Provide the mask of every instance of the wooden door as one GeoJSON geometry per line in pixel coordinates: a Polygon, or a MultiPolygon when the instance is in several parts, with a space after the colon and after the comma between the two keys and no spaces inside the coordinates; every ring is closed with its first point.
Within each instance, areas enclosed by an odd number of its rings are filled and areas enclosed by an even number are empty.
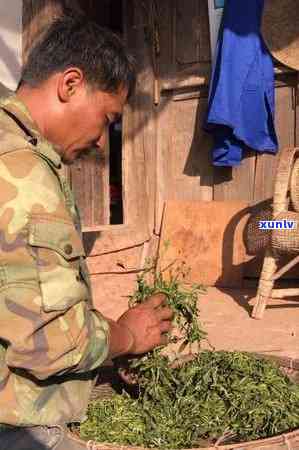
{"type": "Polygon", "coordinates": [[[210,69],[210,52],[208,10],[208,2],[195,0],[184,1],[180,0],[171,1],[167,0],[159,3],[161,52],[158,61],[161,97],[157,112],[158,121],[157,152],[157,177],[156,232],[160,229],[161,220],[164,202],[168,200],[213,200],[213,170],[210,159],[210,150],[211,144],[210,137],[202,129],[207,106],[208,84],[210,69]]]}

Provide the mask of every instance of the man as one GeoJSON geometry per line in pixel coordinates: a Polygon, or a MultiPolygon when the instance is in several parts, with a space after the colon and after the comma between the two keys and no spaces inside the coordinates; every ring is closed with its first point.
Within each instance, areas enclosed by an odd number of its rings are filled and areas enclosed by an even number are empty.
{"type": "Polygon", "coordinates": [[[82,19],[63,18],[53,24],[33,50],[23,71],[22,79],[16,94],[2,101],[0,112],[0,287],[0,423],[6,424],[0,436],[0,450],[39,450],[43,449],[74,450],[86,448],[67,435],[65,424],[85,419],[89,396],[95,380],[96,370],[106,359],[125,354],[142,354],[165,342],[165,333],[170,330],[172,315],[163,295],[152,296],[147,302],[124,313],[117,322],[105,318],[93,308],[89,279],[85,264],[78,217],[72,194],[62,174],[61,162],[69,164],[91,147],[102,147],[107,126],[120,116],[128,96],[132,93],[135,82],[134,64],[119,39],[108,31],[82,19]]]}

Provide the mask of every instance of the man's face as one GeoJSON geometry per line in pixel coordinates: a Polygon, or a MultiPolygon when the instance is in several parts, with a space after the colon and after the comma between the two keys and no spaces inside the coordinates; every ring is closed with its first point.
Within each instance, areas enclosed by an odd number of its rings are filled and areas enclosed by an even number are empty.
{"type": "Polygon", "coordinates": [[[121,87],[117,93],[109,93],[93,89],[83,85],[78,89],[77,87],[75,94],[69,103],[63,119],[63,123],[59,124],[60,128],[60,149],[63,162],[70,165],[72,162],[90,149],[95,147],[102,148],[105,144],[105,140],[109,125],[115,121],[121,116],[127,97],[127,89],[121,87]]]}

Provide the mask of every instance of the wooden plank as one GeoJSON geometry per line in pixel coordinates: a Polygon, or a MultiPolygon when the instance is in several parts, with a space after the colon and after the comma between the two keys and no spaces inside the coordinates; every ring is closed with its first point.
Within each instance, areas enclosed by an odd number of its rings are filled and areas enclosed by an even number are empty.
{"type": "Polygon", "coordinates": [[[188,5],[187,9],[185,0],[175,0],[175,33],[174,37],[175,41],[175,56],[176,62],[179,67],[183,65],[199,62],[200,58],[200,35],[199,31],[200,27],[200,6],[198,0],[188,0],[188,5]],[[185,33],[187,29],[189,33],[185,33]]]}
{"type": "Polygon", "coordinates": [[[160,77],[162,82],[172,78],[176,71],[175,54],[174,48],[175,44],[174,39],[175,34],[174,30],[175,24],[174,12],[175,12],[174,4],[173,0],[164,0],[161,2],[159,2],[159,13],[161,18],[163,18],[163,24],[160,28],[160,41],[161,53],[159,59],[159,65],[160,77]]]}
{"type": "Polygon", "coordinates": [[[204,98],[193,98],[192,94],[190,99],[185,97],[180,101],[179,97],[170,103],[164,100],[159,117],[158,140],[158,197],[156,230],[159,230],[162,216],[164,201],[173,200],[212,200],[213,192],[213,169],[210,158],[211,137],[202,130],[202,125],[206,111],[206,104],[207,100],[204,98]],[[174,130],[171,134],[169,130],[174,130]]]}
{"type": "Polygon", "coordinates": [[[191,273],[187,276],[186,281],[200,283],[209,286],[215,285],[229,287],[242,287],[243,265],[245,258],[245,249],[243,241],[243,231],[246,220],[246,213],[248,209],[248,202],[213,202],[198,201],[194,202],[171,201],[166,203],[162,227],[160,251],[161,258],[160,267],[164,268],[175,261],[175,266],[179,265],[184,260],[191,273]],[[163,242],[169,242],[169,249],[164,253],[163,242]]]}
{"type": "MultiPolygon", "coordinates": [[[[154,73],[151,48],[146,39],[143,25],[148,18],[145,16],[145,12],[140,2],[136,1],[133,9],[133,4],[126,6],[126,43],[131,52],[133,52],[138,63],[138,82],[133,105],[134,110],[133,119],[135,121],[133,130],[128,130],[133,139],[139,155],[144,159],[140,163],[144,171],[144,188],[140,192],[140,186],[135,186],[140,195],[144,191],[144,196],[138,200],[147,216],[148,225],[150,229],[154,228],[155,201],[156,189],[156,155],[157,151],[156,130],[156,108],[154,104],[154,73]]],[[[133,183],[135,177],[131,177],[133,183]]],[[[127,213],[130,214],[130,208],[127,213]]]]}
{"type": "Polygon", "coordinates": [[[208,6],[207,1],[201,2],[193,0],[186,3],[182,0],[177,0],[174,2],[171,0],[165,0],[159,3],[159,14],[163,19],[163,26],[160,26],[160,40],[161,54],[158,63],[159,63],[161,83],[161,90],[166,89],[171,89],[202,85],[207,84],[211,71],[210,42],[209,29],[208,6]]]}
{"type": "MultiPolygon", "coordinates": [[[[154,232],[160,235],[165,197],[165,190],[167,182],[165,175],[167,160],[164,156],[169,153],[168,148],[169,144],[169,130],[171,129],[170,114],[170,110],[169,105],[171,101],[171,96],[162,96],[159,104],[157,108],[157,161],[156,170],[157,176],[156,187],[155,224],[154,232]]],[[[175,75],[176,64],[175,63],[175,18],[174,14],[175,10],[173,0],[166,0],[159,3],[159,9],[161,17],[163,17],[163,26],[160,27],[160,40],[161,52],[158,63],[159,67],[161,90],[163,85],[167,80],[171,80],[175,75]]]]}
{"type": "Polygon", "coordinates": [[[106,226],[104,230],[100,231],[95,231],[85,232],[83,235],[84,245],[86,253],[91,256],[100,255],[117,251],[142,244],[150,239],[150,233],[148,229],[140,229],[133,224],[131,225],[113,225],[106,226]]]}
{"type": "Polygon", "coordinates": [[[106,148],[102,150],[101,155],[98,149],[94,149],[88,156],[81,158],[72,165],[70,169],[71,175],[71,184],[81,216],[83,232],[87,229],[94,228],[98,226],[110,223],[110,206],[109,183],[109,143],[107,139],[106,148]]]}
{"type": "Polygon", "coordinates": [[[99,256],[89,257],[87,261],[88,269],[91,274],[119,274],[138,273],[142,268],[140,265],[140,261],[143,249],[143,245],[134,247],[99,256]]]}
{"type": "Polygon", "coordinates": [[[155,228],[154,230],[156,234],[160,234],[163,214],[165,197],[165,193],[167,182],[165,175],[166,171],[167,160],[165,159],[165,155],[169,154],[169,131],[166,125],[170,123],[170,108],[168,107],[169,99],[163,96],[158,107],[158,117],[157,140],[157,165],[156,169],[157,175],[156,199],[155,220],[155,228]]]}
{"type": "MultiPolygon", "coordinates": [[[[148,110],[148,93],[143,91],[143,78],[142,67],[139,67],[139,74],[137,82],[136,92],[129,105],[125,108],[123,119],[123,191],[124,213],[124,223],[129,225],[134,224],[136,229],[143,229],[148,227],[149,207],[148,201],[147,182],[146,155],[145,157],[146,146],[144,143],[144,129],[147,125],[147,117],[146,113],[151,114],[148,110]],[[143,107],[145,109],[141,114],[138,108],[142,101],[144,102],[143,107]]],[[[125,5],[125,29],[126,43],[132,52],[136,47],[136,35],[131,31],[134,27],[139,27],[143,17],[139,1],[135,1],[125,5]]],[[[148,74],[145,78],[147,83],[149,80],[148,74]]],[[[143,25],[140,30],[144,30],[143,25]]],[[[144,39],[144,34],[140,39],[144,39]]]]}
{"type": "Polygon", "coordinates": [[[253,199],[254,191],[256,157],[255,153],[248,151],[240,166],[231,168],[227,167],[214,167],[214,200],[218,201],[231,200],[244,200],[250,203],[253,199]]]}
{"type": "Polygon", "coordinates": [[[279,148],[289,147],[294,145],[295,129],[295,116],[294,93],[294,88],[291,86],[286,86],[284,87],[280,87],[275,89],[276,97],[276,118],[275,122],[279,143],[279,148]]]}
{"type": "Polygon", "coordinates": [[[110,143],[109,138],[107,135],[105,146],[99,153],[99,149],[96,150],[95,161],[93,162],[91,182],[91,186],[93,199],[92,207],[93,211],[93,216],[92,217],[93,223],[92,227],[98,224],[110,224],[111,212],[110,201],[111,203],[110,192],[110,143]]]}
{"type": "Polygon", "coordinates": [[[170,140],[169,153],[165,155],[168,170],[167,175],[167,199],[198,200],[211,200],[213,193],[213,169],[211,164],[209,151],[211,144],[210,136],[202,130],[202,124],[206,113],[207,99],[193,99],[180,101],[172,102],[172,126],[175,132],[170,135],[170,140]]]}
{"type": "Polygon", "coordinates": [[[140,117],[135,106],[130,111],[127,106],[123,120],[123,191],[124,213],[124,224],[134,224],[136,228],[142,228],[147,227],[148,213],[148,209],[146,187],[146,179],[144,159],[144,148],[142,145],[142,137],[140,117]]]}
{"type": "Polygon", "coordinates": [[[184,0],[176,0],[175,5],[174,36],[174,53],[178,71],[187,65],[194,64],[201,62],[210,62],[211,58],[208,10],[208,1],[199,2],[198,0],[189,0],[187,5],[184,0]]]}
{"type": "Polygon", "coordinates": [[[211,60],[210,32],[209,22],[208,7],[208,1],[203,1],[199,2],[199,8],[200,6],[199,17],[199,56],[200,62],[210,62],[211,60]]]}
{"type": "Polygon", "coordinates": [[[277,155],[264,153],[257,155],[256,161],[256,171],[254,187],[253,201],[256,202],[265,200],[273,197],[273,193],[274,185],[277,163],[277,155]]]}
{"type": "Polygon", "coordinates": [[[161,82],[161,91],[167,91],[182,90],[184,93],[187,88],[192,89],[199,89],[202,87],[208,87],[210,77],[211,67],[210,63],[201,63],[196,65],[188,70],[183,70],[179,72],[170,79],[161,82]],[[196,74],[193,73],[196,72],[196,74]]]}

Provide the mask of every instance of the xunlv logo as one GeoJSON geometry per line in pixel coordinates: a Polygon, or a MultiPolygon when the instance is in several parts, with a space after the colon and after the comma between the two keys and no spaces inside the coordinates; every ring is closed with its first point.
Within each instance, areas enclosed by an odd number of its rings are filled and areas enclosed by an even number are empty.
{"type": "Polygon", "coordinates": [[[259,229],[263,229],[267,230],[272,229],[282,229],[289,230],[296,229],[297,227],[297,221],[293,220],[290,220],[284,219],[282,220],[273,220],[263,221],[259,221],[259,229]]]}

